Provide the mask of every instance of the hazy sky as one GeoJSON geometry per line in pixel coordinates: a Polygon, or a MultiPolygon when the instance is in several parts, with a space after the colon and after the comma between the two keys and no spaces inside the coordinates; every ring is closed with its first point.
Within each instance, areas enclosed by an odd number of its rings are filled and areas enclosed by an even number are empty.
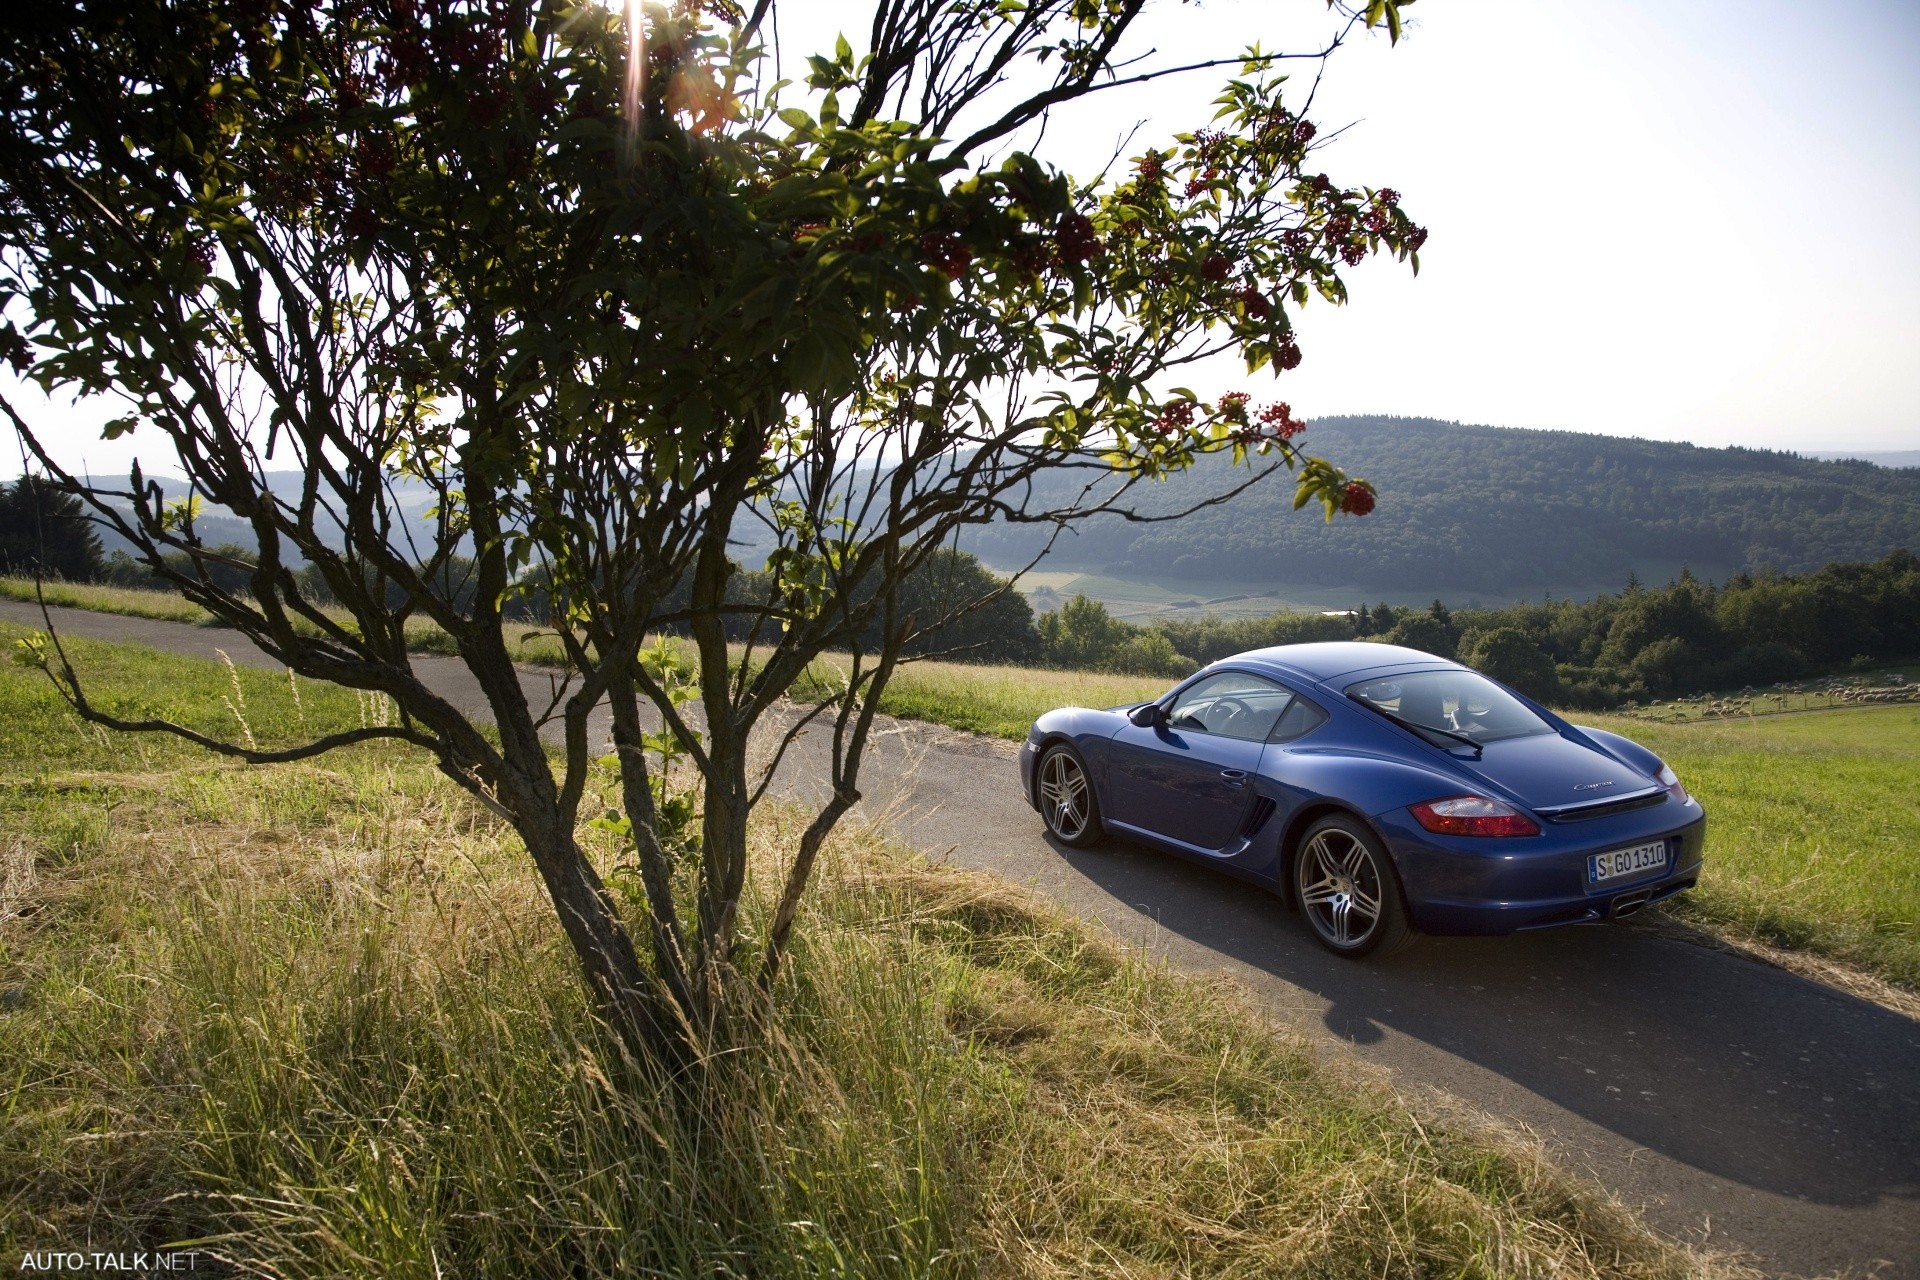
{"type": "MultiPolygon", "coordinates": [[[[1798,450],[1920,448],[1920,3],[1870,0],[1844,6],[1788,0],[1422,0],[1397,48],[1381,37],[1358,40],[1331,60],[1314,107],[1323,135],[1350,125],[1321,155],[1336,181],[1397,187],[1409,212],[1432,231],[1417,280],[1401,264],[1369,263],[1354,273],[1349,307],[1310,306],[1299,319],[1305,362],[1275,384],[1263,373],[1248,389],[1290,402],[1302,416],[1373,412],[1798,450]]],[[[1211,0],[1165,6],[1144,35],[1165,57],[1312,46],[1329,22],[1321,0],[1211,0]]],[[[1205,122],[1218,77],[1210,72],[1130,96],[1120,90],[1049,126],[1043,149],[1081,169],[1105,157],[1137,121],[1134,150],[1205,122]]],[[[102,412],[77,411],[20,394],[69,463],[122,472],[132,449],[97,439],[102,412]]],[[[866,7],[786,1],[783,49],[792,76],[798,51],[866,7]]],[[[18,456],[6,449],[0,474],[18,473],[18,456]]]]}

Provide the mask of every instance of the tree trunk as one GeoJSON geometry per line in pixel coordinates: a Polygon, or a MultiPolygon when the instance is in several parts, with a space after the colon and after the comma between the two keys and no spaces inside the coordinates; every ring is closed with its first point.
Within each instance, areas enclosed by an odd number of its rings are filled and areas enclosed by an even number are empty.
{"type": "Polygon", "coordinates": [[[690,1029],[641,963],[611,895],[570,831],[563,831],[555,821],[524,823],[520,830],[602,1012],[628,1049],[638,1058],[674,1065],[684,1063],[692,1049],[690,1029]]]}

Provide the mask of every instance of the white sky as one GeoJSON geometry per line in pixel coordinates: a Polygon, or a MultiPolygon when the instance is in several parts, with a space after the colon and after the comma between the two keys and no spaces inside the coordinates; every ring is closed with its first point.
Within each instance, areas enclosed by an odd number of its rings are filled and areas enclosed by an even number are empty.
{"type": "MultiPolygon", "coordinates": [[[[1920,3],[1870,0],[1844,5],[1785,0],[1422,0],[1398,48],[1381,36],[1358,41],[1334,57],[1312,112],[1323,133],[1351,125],[1321,156],[1336,182],[1397,187],[1410,214],[1431,229],[1417,281],[1401,264],[1370,263],[1353,273],[1349,307],[1310,306],[1299,319],[1305,362],[1275,385],[1263,373],[1247,389],[1290,402],[1299,414],[1384,413],[1796,450],[1920,448],[1920,3]]],[[[1170,60],[1233,52],[1258,39],[1268,50],[1311,48],[1329,21],[1321,0],[1166,0],[1143,39],[1170,60]]],[[[1180,83],[1104,95],[1049,126],[1043,152],[1081,171],[1105,158],[1136,121],[1144,124],[1131,150],[1205,123],[1219,77],[1203,72],[1180,83]]],[[[49,404],[1,374],[0,382],[70,464],[120,474],[142,441],[101,442],[96,424],[110,414],[49,404]]],[[[782,6],[787,75],[842,22],[863,22],[866,5],[789,0],[782,6]]],[[[17,452],[5,450],[0,476],[19,472],[17,452]]]]}

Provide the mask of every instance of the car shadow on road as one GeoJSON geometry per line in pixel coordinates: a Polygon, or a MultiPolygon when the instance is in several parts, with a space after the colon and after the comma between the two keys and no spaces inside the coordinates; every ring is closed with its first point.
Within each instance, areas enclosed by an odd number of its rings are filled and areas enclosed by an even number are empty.
{"type": "Polygon", "coordinates": [[[1173,938],[1189,940],[1322,998],[1327,1031],[1362,1048],[1401,1035],[1476,1064],[1633,1143],[1734,1182],[1818,1203],[1857,1205],[1920,1194],[1920,1023],[1825,985],[1740,957],[1626,925],[1563,928],[1499,939],[1426,938],[1386,961],[1352,962],[1324,952],[1278,897],[1215,872],[1111,841],[1095,850],[1055,849],[1067,864],[1173,938]]]}

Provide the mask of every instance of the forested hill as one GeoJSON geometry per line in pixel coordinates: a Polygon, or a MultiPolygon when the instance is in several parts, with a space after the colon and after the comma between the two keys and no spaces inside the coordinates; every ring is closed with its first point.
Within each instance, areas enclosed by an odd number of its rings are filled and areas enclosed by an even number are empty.
{"type": "MultiPolygon", "coordinates": [[[[1280,474],[1225,504],[1164,525],[1094,522],[1061,539],[1044,567],[1104,572],[1122,576],[1359,586],[1379,590],[1477,591],[1510,597],[1582,585],[1618,587],[1633,572],[1663,581],[1683,563],[1712,578],[1765,567],[1800,573],[1834,561],[1872,560],[1897,547],[1920,548],[1920,470],[1893,470],[1858,462],[1818,461],[1791,454],[1562,432],[1471,426],[1428,419],[1359,416],[1317,420],[1303,438],[1310,450],[1377,484],[1381,498],[1373,515],[1324,523],[1318,509],[1291,511],[1292,484],[1280,474]]],[[[1163,512],[1229,487],[1233,474],[1219,458],[1153,488],[1146,501],[1163,512]]],[[[965,543],[991,564],[1018,564],[1039,535],[1028,529],[999,527],[981,531],[965,543]]]]}

